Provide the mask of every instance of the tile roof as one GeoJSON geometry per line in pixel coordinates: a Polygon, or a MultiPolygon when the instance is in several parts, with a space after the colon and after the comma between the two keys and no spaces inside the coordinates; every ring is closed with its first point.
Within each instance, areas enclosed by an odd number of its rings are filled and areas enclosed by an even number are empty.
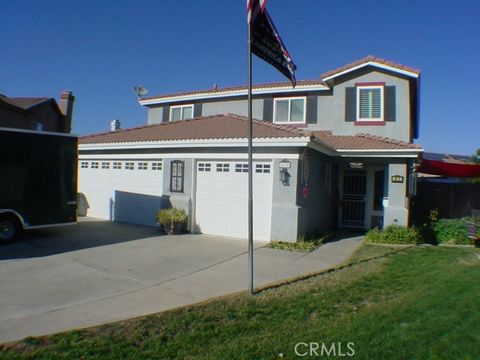
{"type": "Polygon", "coordinates": [[[371,55],[368,56],[343,66],[337,68],[327,72],[321,75],[321,78],[324,79],[336,74],[337,74],[368,62],[373,62],[386,65],[397,69],[406,71],[411,72],[416,74],[420,74],[420,70],[410,67],[388,60],[371,55]]]}
{"type": "MultiPolygon", "coordinates": [[[[322,74],[320,79],[306,80],[297,80],[296,90],[297,90],[303,86],[325,86],[328,90],[329,86],[323,79],[341,72],[348,70],[364,63],[373,62],[386,65],[401,70],[411,72],[416,74],[420,74],[420,70],[378,57],[370,55],[361,59],[322,74]]],[[[219,88],[215,88],[200,90],[165,94],[141,97],[140,102],[152,100],[157,100],[173,98],[179,98],[189,96],[208,96],[216,94],[220,95],[227,94],[234,92],[239,92],[243,90],[247,90],[247,86],[243,85],[244,86],[234,86],[219,88]]],[[[253,86],[253,90],[261,90],[291,88],[291,82],[278,82],[276,83],[257,84],[253,86]]]]}
{"type": "MultiPolygon", "coordinates": [[[[247,118],[242,116],[231,114],[215,115],[210,116],[170,122],[122,130],[114,132],[103,133],[81,137],[80,144],[95,143],[107,143],[130,142],[153,141],[193,140],[210,139],[242,139],[247,137],[247,118]]],[[[271,123],[266,121],[254,120],[253,124],[254,138],[280,138],[303,137],[306,135],[296,128],[271,123]]]]}
{"type": "Polygon", "coordinates": [[[422,157],[425,161],[426,160],[440,161],[448,163],[467,164],[478,164],[478,163],[474,161],[472,156],[462,155],[458,155],[441,153],[437,153],[425,152],[422,157]]]}
{"type": "MultiPolygon", "coordinates": [[[[98,144],[155,141],[196,140],[243,139],[247,137],[247,117],[231,114],[216,115],[180,121],[170,122],[122,130],[114,132],[109,132],[84,136],[80,138],[80,144],[98,144]]],[[[306,137],[315,138],[326,146],[335,150],[354,150],[377,149],[381,150],[402,149],[420,149],[420,146],[400,141],[368,134],[362,134],[346,136],[333,135],[330,131],[311,131],[286,125],[274,124],[266,121],[254,120],[253,125],[254,138],[287,138],[306,137]]]]}
{"type": "MultiPolygon", "coordinates": [[[[245,90],[246,92],[247,88],[246,84],[241,86],[232,86],[219,88],[215,88],[200,90],[185,92],[174,93],[159,95],[142,97],[140,101],[158,99],[174,97],[180,97],[185,96],[219,94],[227,93],[244,90],[245,90]]],[[[275,83],[258,84],[253,86],[253,90],[267,89],[284,88],[291,88],[292,86],[291,82],[279,82],[275,83]]],[[[317,85],[322,86],[328,86],[322,80],[318,79],[319,80],[297,80],[296,84],[296,88],[299,88],[303,86],[313,86],[317,85]]]]}
{"type": "Polygon", "coordinates": [[[330,147],[331,147],[337,150],[348,150],[383,149],[387,150],[396,149],[421,149],[421,146],[389,138],[362,133],[354,135],[333,135],[331,131],[312,131],[311,133],[314,137],[330,147]]]}

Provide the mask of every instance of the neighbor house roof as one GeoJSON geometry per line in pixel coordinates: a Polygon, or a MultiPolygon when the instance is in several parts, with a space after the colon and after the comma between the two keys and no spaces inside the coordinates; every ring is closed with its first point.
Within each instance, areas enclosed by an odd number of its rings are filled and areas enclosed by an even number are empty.
{"type": "Polygon", "coordinates": [[[39,98],[31,97],[33,98],[27,97],[9,97],[2,95],[0,95],[0,100],[1,100],[11,105],[27,110],[41,103],[52,100],[51,98],[43,97],[37,97],[39,98]]]}
{"type": "MultiPolygon", "coordinates": [[[[84,136],[80,138],[80,144],[92,144],[125,143],[153,141],[198,140],[243,139],[247,138],[247,117],[231,114],[224,114],[164,123],[110,132],[84,136]]],[[[282,138],[310,138],[333,150],[357,150],[374,149],[382,150],[405,149],[416,149],[420,150],[420,146],[392,139],[365,134],[346,136],[333,135],[330,131],[310,131],[291,126],[271,123],[266,121],[253,120],[253,134],[255,139],[282,138]]]]}
{"type": "Polygon", "coordinates": [[[419,167],[418,172],[426,174],[438,175],[452,177],[461,177],[465,178],[480,177],[480,163],[475,162],[472,157],[461,155],[456,155],[437,153],[424,153],[419,167]]]}

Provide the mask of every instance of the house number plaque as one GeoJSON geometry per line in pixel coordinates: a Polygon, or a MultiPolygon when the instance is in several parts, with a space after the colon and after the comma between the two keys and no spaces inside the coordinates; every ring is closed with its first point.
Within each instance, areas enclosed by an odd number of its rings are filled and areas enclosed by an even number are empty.
{"type": "Polygon", "coordinates": [[[394,183],[403,183],[404,181],[404,177],[399,175],[394,175],[391,177],[391,181],[394,183]]]}

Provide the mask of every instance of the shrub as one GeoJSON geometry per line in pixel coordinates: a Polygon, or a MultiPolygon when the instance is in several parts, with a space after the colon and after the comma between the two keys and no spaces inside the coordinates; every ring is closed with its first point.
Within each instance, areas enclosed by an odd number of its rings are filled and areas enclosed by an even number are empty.
{"type": "Polygon", "coordinates": [[[421,224],[418,228],[418,230],[422,238],[423,242],[432,244],[436,244],[438,243],[435,232],[435,226],[438,221],[439,212],[438,209],[434,209],[429,212],[428,216],[425,216],[421,224]]]}
{"type": "Polygon", "coordinates": [[[157,222],[164,227],[165,231],[170,234],[171,233],[181,233],[182,227],[186,224],[188,217],[183,209],[173,208],[165,209],[159,211],[156,215],[157,222]]]}
{"type": "Polygon", "coordinates": [[[321,235],[317,234],[316,236],[309,238],[310,237],[304,238],[300,238],[295,242],[271,241],[268,246],[274,249],[294,251],[309,252],[314,250],[321,245],[325,244],[332,236],[331,234],[327,234],[321,235]]]}
{"type": "Polygon", "coordinates": [[[384,230],[374,229],[367,232],[366,237],[367,242],[375,243],[392,244],[416,244],[421,242],[421,237],[417,229],[413,227],[408,227],[396,225],[388,225],[384,230]]]}
{"type": "Polygon", "coordinates": [[[439,243],[454,244],[472,244],[472,239],[469,238],[468,233],[468,226],[466,218],[461,218],[459,219],[440,219],[435,225],[434,229],[436,237],[439,243]]]}
{"type": "Polygon", "coordinates": [[[365,236],[367,241],[367,242],[374,243],[383,243],[383,233],[380,229],[376,228],[373,229],[368,231],[365,236]]]}

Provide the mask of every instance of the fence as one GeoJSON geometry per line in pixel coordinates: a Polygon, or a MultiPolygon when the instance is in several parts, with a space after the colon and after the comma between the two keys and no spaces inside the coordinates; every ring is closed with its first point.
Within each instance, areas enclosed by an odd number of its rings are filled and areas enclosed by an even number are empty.
{"type": "Polygon", "coordinates": [[[471,215],[471,209],[480,209],[480,184],[466,183],[445,183],[425,182],[419,181],[417,187],[417,195],[412,200],[412,218],[411,224],[417,224],[422,221],[429,212],[434,209],[438,209],[440,218],[458,218],[471,215]]]}

